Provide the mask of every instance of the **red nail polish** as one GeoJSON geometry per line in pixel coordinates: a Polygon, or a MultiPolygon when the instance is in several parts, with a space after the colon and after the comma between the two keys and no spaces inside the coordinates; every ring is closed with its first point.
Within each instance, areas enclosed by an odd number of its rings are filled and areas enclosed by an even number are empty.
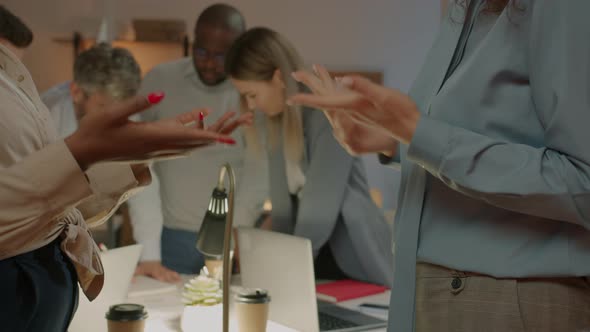
{"type": "Polygon", "coordinates": [[[230,138],[219,138],[217,141],[224,144],[235,145],[236,143],[236,141],[234,139],[230,138]]]}
{"type": "Polygon", "coordinates": [[[204,119],[204,114],[205,113],[201,112],[199,114],[199,120],[202,122],[204,119]]]}
{"type": "Polygon", "coordinates": [[[150,93],[147,97],[147,98],[151,105],[152,104],[158,104],[165,96],[166,95],[162,92],[153,92],[155,93],[150,93]]]}

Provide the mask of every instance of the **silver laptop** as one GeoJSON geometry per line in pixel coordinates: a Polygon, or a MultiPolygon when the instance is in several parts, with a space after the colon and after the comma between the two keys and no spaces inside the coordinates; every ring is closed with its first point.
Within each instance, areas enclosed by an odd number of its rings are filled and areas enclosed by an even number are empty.
{"type": "Polygon", "coordinates": [[[89,302],[80,288],[79,293],[79,301],[77,310],[68,329],[69,332],[102,332],[107,331],[107,323],[105,315],[110,305],[126,302],[127,294],[133,274],[141,252],[142,246],[138,244],[129,246],[113,249],[100,253],[102,264],[105,271],[103,289],[97,298],[93,301],[89,302]]]}
{"type": "Polygon", "coordinates": [[[276,322],[300,331],[311,332],[325,331],[336,332],[363,331],[386,326],[386,321],[326,302],[317,301],[316,296],[311,242],[307,239],[279,233],[244,227],[238,229],[238,238],[242,286],[250,288],[262,288],[268,290],[271,297],[269,319],[276,322]]]}

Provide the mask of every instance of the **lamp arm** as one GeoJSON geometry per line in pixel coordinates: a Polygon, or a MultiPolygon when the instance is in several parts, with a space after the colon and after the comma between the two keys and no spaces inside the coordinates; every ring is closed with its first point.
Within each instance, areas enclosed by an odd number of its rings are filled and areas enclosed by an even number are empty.
{"type": "Polygon", "coordinates": [[[219,183],[218,187],[223,188],[223,182],[225,174],[227,173],[229,177],[228,209],[226,219],[224,236],[223,255],[223,265],[222,269],[223,275],[222,279],[223,295],[222,301],[223,317],[223,332],[229,332],[229,286],[231,274],[230,261],[230,249],[233,224],[234,202],[235,180],[235,174],[228,162],[220,170],[219,183]]]}
{"type": "Polygon", "coordinates": [[[231,166],[227,163],[221,167],[221,168],[219,173],[217,189],[223,191],[225,187],[224,181],[226,173],[230,171],[228,171],[228,166],[230,170],[231,168],[231,166]]]}

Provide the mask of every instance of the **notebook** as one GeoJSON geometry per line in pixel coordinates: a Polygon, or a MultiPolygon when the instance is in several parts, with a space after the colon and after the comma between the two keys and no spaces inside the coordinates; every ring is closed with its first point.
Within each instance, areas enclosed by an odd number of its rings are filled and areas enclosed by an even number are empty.
{"type": "Polygon", "coordinates": [[[340,280],[316,285],[316,295],[319,300],[321,300],[334,303],[358,298],[381,293],[387,291],[389,288],[373,284],[359,281],[346,279],[344,280],[340,280]]]}

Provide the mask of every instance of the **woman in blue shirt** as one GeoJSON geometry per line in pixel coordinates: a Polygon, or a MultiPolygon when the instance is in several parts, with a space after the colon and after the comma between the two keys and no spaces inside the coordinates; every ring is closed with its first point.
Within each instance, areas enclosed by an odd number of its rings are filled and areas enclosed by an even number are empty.
{"type": "MultiPolygon", "coordinates": [[[[590,327],[590,245],[590,133],[587,128],[590,123],[590,24],[587,18],[590,2],[573,0],[474,0],[467,2],[451,3],[439,35],[409,95],[376,85],[357,77],[349,77],[333,82],[321,67],[315,74],[300,72],[294,76],[309,86],[315,94],[294,96],[290,102],[327,110],[337,138],[354,152],[386,152],[402,161],[402,178],[395,230],[395,271],[389,324],[392,331],[583,331],[590,327]]],[[[380,155],[383,162],[396,159],[380,155]]]]}

